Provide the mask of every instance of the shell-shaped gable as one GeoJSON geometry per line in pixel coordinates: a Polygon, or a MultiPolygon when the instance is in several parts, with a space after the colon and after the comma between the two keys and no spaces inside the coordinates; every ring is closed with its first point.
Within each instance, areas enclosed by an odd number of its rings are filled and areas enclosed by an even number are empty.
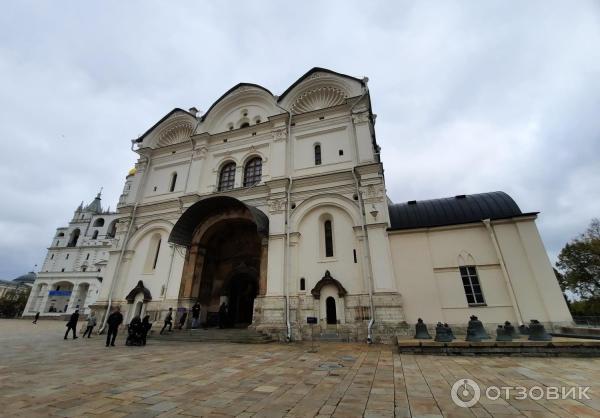
{"type": "Polygon", "coordinates": [[[180,143],[188,142],[197,124],[197,120],[195,116],[188,112],[181,109],[175,109],[166,115],[160,120],[137,140],[141,147],[158,148],[164,147],[180,143]]]}
{"type": "Polygon", "coordinates": [[[363,93],[363,88],[364,84],[362,80],[349,76],[320,68],[313,68],[299,79],[282,94],[279,99],[280,105],[295,114],[305,113],[343,104],[349,98],[359,96],[363,93]]]}

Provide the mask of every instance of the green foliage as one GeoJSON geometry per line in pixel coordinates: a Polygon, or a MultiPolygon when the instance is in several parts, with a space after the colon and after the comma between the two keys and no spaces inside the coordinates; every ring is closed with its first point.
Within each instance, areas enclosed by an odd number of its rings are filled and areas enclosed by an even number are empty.
{"type": "Polygon", "coordinates": [[[31,289],[28,286],[26,289],[12,290],[7,292],[0,300],[0,317],[11,318],[16,317],[21,314],[25,308],[31,289]]]}
{"type": "Polygon", "coordinates": [[[571,302],[570,301],[569,308],[573,316],[600,316],[600,298],[592,298],[590,299],[571,302]]]}
{"type": "Polygon", "coordinates": [[[582,300],[589,300],[600,298],[600,219],[593,219],[590,224],[586,232],[570,242],[566,244],[559,254],[556,265],[560,272],[557,278],[562,289],[569,291],[582,300]]]}

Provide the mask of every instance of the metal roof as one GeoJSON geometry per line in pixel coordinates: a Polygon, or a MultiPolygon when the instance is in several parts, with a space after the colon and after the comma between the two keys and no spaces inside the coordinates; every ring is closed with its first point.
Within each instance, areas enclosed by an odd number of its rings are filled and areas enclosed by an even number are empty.
{"type": "Polygon", "coordinates": [[[454,197],[410,202],[388,205],[391,225],[390,230],[397,230],[451,225],[477,222],[487,219],[500,219],[532,214],[534,213],[523,214],[514,200],[507,193],[501,191],[467,195],[459,195],[454,197]]]}

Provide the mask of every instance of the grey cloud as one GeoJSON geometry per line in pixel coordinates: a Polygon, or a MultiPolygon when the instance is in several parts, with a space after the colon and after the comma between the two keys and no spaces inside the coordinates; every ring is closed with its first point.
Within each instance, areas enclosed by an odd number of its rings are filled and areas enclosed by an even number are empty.
{"type": "Polygon", "coordinates": [[[524,210],[542,210],[538,225],[552,257],[600,211],[599,184],[600,123],[597,116],[600,98],[600,13],[596,2],[478,2],[458,3],[309,1],[292,10],[277,2],[137,2],[97,4],[22,2],[5,5],[0,20],[0,194],[0,278],[13,278],[41,262],[56,227],[66,224],[80,200],[91,201],[100,186],[104,186],[103,205],[115,205],[127,171],[135,160],[128,143],[174,107],[207,109],[216,98],[239,81],[259,83],[277,95],[311,67],[320,66],[356,76],[369,76],[389,195],[395,202],[495,190],[508,191],[524,210]]]}

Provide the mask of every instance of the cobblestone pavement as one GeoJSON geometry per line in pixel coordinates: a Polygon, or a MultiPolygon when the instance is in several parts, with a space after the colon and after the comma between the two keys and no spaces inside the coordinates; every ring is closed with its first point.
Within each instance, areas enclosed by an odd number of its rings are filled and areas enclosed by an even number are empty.
{"type": "Polygon", "coordinates": [[[121,334],[116,348],[105,348],[102,337],[95,335],[90,339],[63,340],[64,321],[40,321],[36,326],[25,320],[0,320],[0,415],[4,417],[34,417],[49,416],[72,417],[143,417],[236,416],[240,417],[325,416],[341,417],[438,416],[458,416],[600,417],[600,359],[447,357],[400,355],[391,346],[321,343],[317,353],[308,353],[310,345],[294,344],[241,345],[237,344],[164,342],[150,341],[146,347],[126,347],[121,334]],[[471,378],[483,386],[593,386],[588,392],[590,400],[488,400],[483,398],[471,409],[459,408],[451,400],[450,387],[459,378],[471,378]]]}

